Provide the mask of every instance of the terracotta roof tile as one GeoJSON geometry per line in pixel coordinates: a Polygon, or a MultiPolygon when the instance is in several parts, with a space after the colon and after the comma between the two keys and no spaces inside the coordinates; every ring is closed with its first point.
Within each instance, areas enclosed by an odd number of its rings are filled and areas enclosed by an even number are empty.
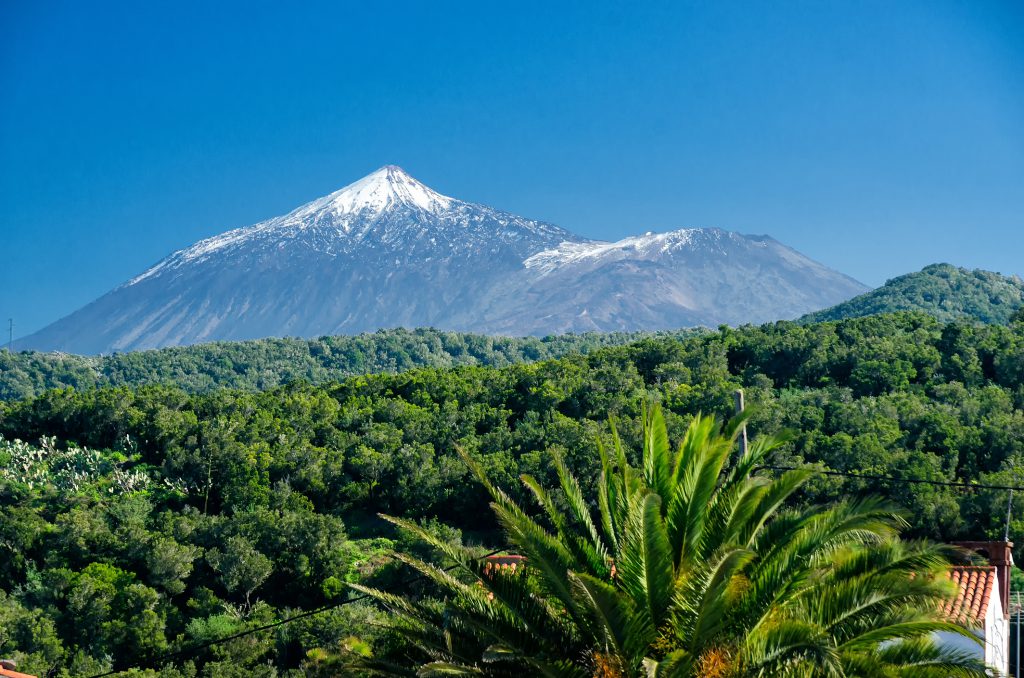
{"type": "Polygon", "coordinates": [[[13,670],[0,667],[0,676],[7,678],[37,678],[31,675],[18,672],[13,670]]]}
{"type": "Polygon", "coordinates": [[[992,593],[997,584],[996,568],[991,566],[959,566],[950,568],[949,577],[960,586],[956,599],[944,605],[944,613],[951,620],[966,624],[982,625],[986,614],[992,593]]]}

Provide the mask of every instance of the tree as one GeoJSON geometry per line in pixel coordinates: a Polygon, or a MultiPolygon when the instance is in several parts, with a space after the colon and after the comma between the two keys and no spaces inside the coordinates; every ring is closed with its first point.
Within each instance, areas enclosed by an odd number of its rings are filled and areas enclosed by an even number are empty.
{"type": "Polygon", "coordinates": [[[216,548],[212,549],[205,555],[212,568],[220,574],[220,580],[229,592],[243,594],[246,607],[251,607],[250,599],[253,592],[263,584],[273,571],[271,560],[252,546],[243,536],[232,536],[227,540],[224,551],[216,548]]]}
{"type": "Polygon", "coordinates": [[[173,595],[181,594],[186,588],[185,581],[192,571],[194,561],[198,554],[198,549],[190,545],[183,545],[168,537],[160,536],[152,539],[147,553],[146,560],[150,582],[161,587],[173,595]]]}
{"type": "MultiPolygon", "coordinates": [[[[632,467],[616,434],[610,450],[599,449],[602,472],[590,503],[560,457],[554,457],[561,498],[528,476],[521,478],[545,514],[545,523],[532,517],[489,481],[473,459],[465,457],[493,498],[492,507],[513,548],[528,559],[526,572],[491,572],[464,549],[444,543],[410,521],[387,518],[445,553],[459,567],[460,577],[405,553],[394,554],[439,586],[447,601],[404,598],[357,585],[395,613],[395,627],[422,650],[416,675],[531,675],[614,678],[707,676],[986,675],[983,665],[963,653],[937,646],[931,638],[937,630],[972,636],[966,629],[941,618],[940,603],[952,595],[945,550],[932,544],[899,542],[897,534],[903,523],[893,509],[879,500],[846,501],[815,509],[791,510],[783,506],[810,476],[799,469],[772,478],[757,472],[782,439],[763,436],[737,457],[731,454],[744,417],[734,418],[720,434],[714,418],[697,416],[675,452],[669,447],[667,429],[658,407],[644,419],[642,466],[632,467]]],[[[386,674],[407,671],[370,660],[354,661],[386,674]]]]}

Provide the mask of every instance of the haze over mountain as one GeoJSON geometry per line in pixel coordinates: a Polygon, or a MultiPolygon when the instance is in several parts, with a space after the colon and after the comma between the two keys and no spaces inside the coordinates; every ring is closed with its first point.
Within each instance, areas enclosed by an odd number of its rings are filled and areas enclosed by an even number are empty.
{"type": "Polygon", "coordinates": [[[920,271],[907,274],[888,280],[883,286],[832,307],[806,315],[799,320],[806,322],[837,320],[898,311],[922,311],[944,322],[966,319],[986,323],[1006,324],[1024,304],[1024,280],[1017,276],[1008,276],[980,269],[970,270],[945,263],[928,265],[920,271]]]}
{"type": "Polygon", "coordinates": [[[754,323],[793,317],[840,302],[867,290],[865,286],[810,259],[767,236],[742,235],[718,229],[688,229],[630,237],[614,243],[586,239],[550,224],[439,194],[394,166],[386,166],[342,189],[273,219],[218,235],[171,254],[151,268],[74,313],[17,342],[17,348],[89,354],[272,336],[314,336],[357,333],[390,327],[431,327],[493,334],[534,335],[581,331],[654,330],[702,325],[754,323]]]}

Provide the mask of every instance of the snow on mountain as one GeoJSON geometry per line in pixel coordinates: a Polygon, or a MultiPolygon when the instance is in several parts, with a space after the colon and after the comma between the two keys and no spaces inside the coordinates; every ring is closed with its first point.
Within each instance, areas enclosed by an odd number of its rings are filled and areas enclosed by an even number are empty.
{"type": "Polygon", "coordinates": [[[209,238],[178,251],[92,303],[21,341],[20,347],[90,353],[149,348],[225,339],[352,333],[396,326],[423,326],[506,334],[543,334],[568,331],[665,328],[699,324],[756,322],[792,317],[843,301],[867,288],[766,237],[742,235],[718,229],[689,229],[630,237],[613,243],[584,239],[558,227],[437,193],[395,166],[386,166],[339,190],[276,218],[209,238]]]}
{"type": "Polygon", "coordinates": [[[551,225],[524,219],[483,206],[470,204],[438,193],[413,178],[397,166],[388,165],[335,192],[301,206],[285,215],[208,238],[177,252],[127,283],[133,285],[168,269],[177,269],[234,250],[279,248],[283,243],[300,242],[310,249],[331,256],[352,252],[362,246],[363,240],[375,240],[376,244],[394,249],[413,247],[419,241],[435,247],[439,240],[455,249],[467,249],[493,238],[506,241],[541,239],[546,243],[576,236],[551,225]]]}
{"type": "Polygon", "coordinates": [[[379,212],[393,205],[402,204],[435,213],[448,209],[455,200],[440,194],[414,179],[397,166],[388,165],[329,195],[300,207],[285,217],[286,222],[305,222],[310,215],[329,213],[335,216],[356,214],[364,210],[379,212]]]}
{"type": "Polygon", "coordinates": [[[746,236],[717,229],[688,228],[664,233],[647,233],[641,236],[631,236],[615,242],[589,241],[560,243],[558,247],[538,252],[524,261],[525,266],[543,275],[568,265],[578,264],[590,260],[633,258],[649,258],[661,256],[686,248],[693,248],[698,245],[706,251],[716,248],[720,252],[725,252],[721,245],[722,240],[738,242],[746,236]]]}

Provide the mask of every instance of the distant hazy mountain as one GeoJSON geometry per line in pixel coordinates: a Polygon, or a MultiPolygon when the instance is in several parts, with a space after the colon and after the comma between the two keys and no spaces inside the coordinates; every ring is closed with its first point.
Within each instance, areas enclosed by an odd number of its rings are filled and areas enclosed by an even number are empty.
{"type": "Polygon", "coordinates": [[[942,263],[927,266],[922,271],[908,274],[887,281],[883,286],[830,308],[806,315],[800,321],[809,322],[844,319],[895,311],[924,311],[945,322],[960,319],[970,319],[988,323],[1006,323],[1017,309],[1024,305],[1024,280],[1016,276],[1007,276],[983,270],[969,270],[942,263]]]}
{"type": "Polygon", "coordinates": [[[87,354],[260,337],[350,334],[390,327],[431,327],[493,334],[538,335],[573,331],[652,330],[701,325],[752,323],[793,317],[849,298],[868,289],[850,278],[829,269],[766,236],[748,236],[715,229],[690,229],[628,238],[615,243],[587,240],[556,226],[441,195],[394,166],[387,166],[340,190],[279,217],[205,240],[179,251],[85,307],[18,342],[18,348],[67,351],[87,354]]]}

